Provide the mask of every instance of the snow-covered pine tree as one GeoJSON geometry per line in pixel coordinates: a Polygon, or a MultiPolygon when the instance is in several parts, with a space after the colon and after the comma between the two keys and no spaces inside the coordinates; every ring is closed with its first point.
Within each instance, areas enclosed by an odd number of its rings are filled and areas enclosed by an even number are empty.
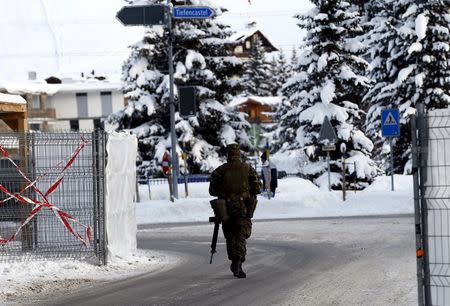
{"type": "Polygon", "coordinates": [[[270,63],[266,58],[266,51],[261,40],[262,39],[256,39],[252,44],[249,59],[244,64],[244,72],[241,79],[242,93],[245,96],[258,96],[263,97],[268,96],[272,96],[272,92],[274,91],[275,85],[271,83],[271,67],[270,63]]]}
{"type": "Polygon", "coordinates": [[[270,61],[272,79],[271,83],[273,88],[272,93],[273,96],[277,96],[281,94],[281,89],[284,83],[288,80],[291,75],[292,70],[290,66],[287,61],[286,55],[282,49],[280,49],[279,53],[273,56],[271,63],[270,61]]]}
{"type": "Polygon", "coordinates": [[[425,103],[428,109],[449,107],[449,81],[450,70],[448,63],[448,54],[450,37],[449,32],[449,15],[447,11],[448,1],[433,1],[421,2],[406,0],[404,1],[390,1],[386,3],[388,9],[382,10],[378,15],[387,20],[378,30],[377,39],[373,44],[374,52],[372,62],[377,63],[379,68],[378,74],[372,76],[377,80],[377,86],[372,89],[366,97],[366,101],[371,104],[367,118],[367,132],[381,143],[379,151],[381,156],[387,157],[390,151],[387,140],[381,138],[381,110],[387,108],[398,108],[400,112],[401,134],[399,138],[394,139],[394,166],[397,173],[409,172],[411,155],[410,146],[410,115],[415,112],[416,103],[425,103]]]}
{"type": "Polygon", "coordinates": [[[292,74],[298,65],[298,54],[297,47],[293,47],[292,50],[291,54],[290,63],[291,72],[292,74]]]}
{"type": "MultiPolygon", "coordinates": [[[[325,116],[329,117],[338,137],[337,150],[331,154],[332,183],[335,189],[342,187],[342,176],[341,149],[346,149],[344,155],[347,165],[356,163],[357,188],[363,188],[369,184],[377,173],[377,168],[369,155],[374,145],[355,124],[364,115],[358,106],[361,102],[360,94],[368,85],[369,81],[365,76],[367,64],[361,56],[365,48],[355,39],[361,28],[358,11],[352,9],[348,2],[340,0],[312,0],[317,7],[304,16],[298,16],[300,28],[307,30],[307,35],[295,74],[283,87],[283,96],[287,97],[281,109],[288,112],[283,114],[278,131],[281,140],[280,151],[304,150],[309,159],[308,165],[304,168],[305,174],[317,184],[322,186],[327,185],[326,161],[319,142],[319,132],[325,116]]],[[[346,174],[355,173],[352,165],[346,168],[346,174]]]]}
{"type": "MultiPolygon", "coordinates": [[[[366,14],[367,19],[365,26],[369,30],[364,38],[365,43],[369,46],[367,56],[370,59],[371,69],[369,73],[369,77],[373,82],[373,84],[364,97],[364,106],[369,110],[366,119],[366,134],[374,143],[374,159],[381,168],[385,169],[389,160],[386,155],[388,152],[384,142],[381,136],[381,110],[384,108],[396,108],[396,99],[392,96],[388,94],[383,94],[384,89],[396,80],[398,70],[389,59],[391,53],[400,53],[396,41],[398,35],[395,26],[396,22],[393,13],[393,4],[395,0],[373,0],[368,3],[366,14]]],[[[399,158],[402,154],[396,157],[399,158]]]]}
{"type": "MultiPolygon", "coordinates": [[[[189,153],[188,168],[191,173],[208,172],[224,162],[226,145],[235,142],[240,143],[245,150],[251,146],[245,131],[248,125],[243,114],[228,108],[227,104],[233,96],[239,94],[238,79],[242,72],[242,62],[232,54],[233,43],[229,38],[232,32],[228,26],[213,18],[205,20],[173,20],[175,81],[178,86],[195,86],[197,90],[197,117],[184,119],[176,115],[176,130],[180,152],[182,147],[189,153]]],[[[111,116],[109,121],[120,129],[128,129],[138,136],[139,152],[147,172],[156,173],[160,171],[159,164],[165,151],[170,149],[169,108],[169,86],[166,47],[168,35],[167,29],[159,27],[149,27],[142,42],[138,43],[132,47],[132,54],[123,67],[124,90],[129,103],[125,109],[111,116]]],[[[186,5],[206,5],[214,8],[219,16],[222,10],[208,0],[187,0],[186,5]]],[[[149,4],[165,4],[165,1],[153,0],[149,4]]],[[[140,2],[129,0],[129,4],[140,2]]]]}

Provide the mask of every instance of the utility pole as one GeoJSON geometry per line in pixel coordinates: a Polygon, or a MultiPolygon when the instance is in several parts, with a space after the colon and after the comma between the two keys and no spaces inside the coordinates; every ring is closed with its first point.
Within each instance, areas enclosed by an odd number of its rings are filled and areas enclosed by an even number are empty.
{"type": "MultiPolygon", "coordinates": [[[[175,112],[174,89],[174,82],[173,59],[173,39],[172,18],[171,13],[168,19],[168,54],[169,76],[169,91],[170,99],[169,97],[170,109],[170,117],[171,139],[171,146],[172,172],[172,186],[173,194],[174,198],[178,199],[178,173],[179,169],[178,165],[177,142],[177,138],[175,128],[175,112]]],[[[171,8],[171,0],[167,0],[167,4],[169,9],[171,8]]]]}

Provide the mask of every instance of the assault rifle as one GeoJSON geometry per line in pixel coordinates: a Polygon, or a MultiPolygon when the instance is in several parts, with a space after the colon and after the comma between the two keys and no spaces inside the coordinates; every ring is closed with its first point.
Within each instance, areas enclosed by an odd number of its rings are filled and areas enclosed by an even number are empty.
{"type": "Polygon", "coordinates": [[[218,222],[216,217],[210,217],[209,220],[210,224],[214,222],[214,228],[211,246],[211,251],[210,264],[212,264],[212,261],[214,253],[216,253],[216,248],[218,236],[219,229],[220,225],[220,221],[219,220],[218,222]]]}
{"type": "Polygon", "coordinates": [[[210,217],[209,220],[210,223],[214,223],[214,229],[211,246],[211,251],[210,264],[212,264],[212,259],[215,252],[216,254],[216,248],[220,224],[221,222],[225,222],[228,220],[228,216],[226,208],[226,201],[222,199],[217,199],[210,201],[210,203],[215,215],[214,217],[210,217]]]}

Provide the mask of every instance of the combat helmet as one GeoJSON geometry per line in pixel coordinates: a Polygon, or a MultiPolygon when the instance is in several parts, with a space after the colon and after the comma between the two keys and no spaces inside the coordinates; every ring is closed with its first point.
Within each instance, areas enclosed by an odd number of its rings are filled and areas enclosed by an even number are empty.
{"type": "Polygon", "coordinates": [[[234,143],[227,146],[227,155],[228,159],[240,159],[241,155],[241,150],[239,145],[234,143]]]}

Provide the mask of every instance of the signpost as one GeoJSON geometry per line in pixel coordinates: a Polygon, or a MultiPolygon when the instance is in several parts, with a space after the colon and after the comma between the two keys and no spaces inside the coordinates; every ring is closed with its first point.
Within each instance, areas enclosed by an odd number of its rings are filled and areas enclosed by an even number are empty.
{"type": "Polygon", "coordinates": [[[156,25],[167,26],[168,30],[168,55],[169,75],[170,83],[169,87],[170,99],[170,116],[171,138],[172,172],[172,188],[174,198],[178,198],[178,174],[179,168],[178,164],[177,143],[177,139],[175,131],[175,113],[174,90],[174,78],[173,55],[173,41],[172,18],[189,19],[206,19],[214,16],[215,12],[212,8],[206,7],[184,6],[178,6],[173,8],[172,12],[170,12],[171,4],[171,0],[167,0],[167,5],[125,6],[118,12],[116,16],[123,25],[141,25],[152,26],[156,25]]]}
{"type": "Polygon", "coordinates": [[[323,143],[322,150],[327,152],[328,179],[328,183],[329,191],[331,191],[331,176],[330,157],[330,153],[331,151],[335,151],[336,149],[335,143],[337,142],[337,137],[334,128],[333,128],[329,119],[326,115],[325,117],[319,134],[319,143],[323,143]]]}
{"type": "Polygon", "coordinates": [[[391,190],[394,191],[394,167],[393,138],[401,136],[400,135],[399,109],[384,109],[381,114],[381,128],[383,137],[389,138],[390,148],[391,183],[391,190]]]}
{"type": "Polygon", "coordinates": [[[148,5],[146,6],[128,6],[124,7],[117,13],[116,17],[120,20],[123,25],[130,25],[134,26],[139,25],[167,25],[169,17],[169,14],[166,6],[162,5],[148,5]]]}
{"type": "Polygon", "coordinates": [[[205,19],[213,17],[215,15],[215,11],[211,8],[210,7],[188,6],[177,6],[173,8],[173,18],[180,19],[205,19]]]}

